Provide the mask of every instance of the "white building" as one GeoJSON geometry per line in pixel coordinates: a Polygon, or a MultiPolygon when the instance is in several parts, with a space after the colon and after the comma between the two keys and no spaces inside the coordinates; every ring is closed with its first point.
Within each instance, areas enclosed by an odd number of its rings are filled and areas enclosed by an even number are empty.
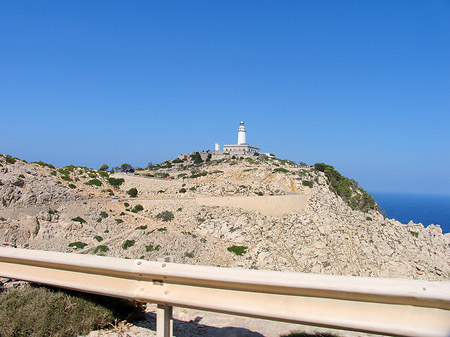
{"type": "Polygon", "coordinates": [[[223,148],[223,152],[226,153],[241,155],[247,155],[257,153],[259,153],[260,149],[259,147],[254,146],[247,144],[246,139],[246,130],[245,126],[244,121],[241,121],[238,130],[238,140],[237,144],[229,145],[224,145],[223,148]]]}

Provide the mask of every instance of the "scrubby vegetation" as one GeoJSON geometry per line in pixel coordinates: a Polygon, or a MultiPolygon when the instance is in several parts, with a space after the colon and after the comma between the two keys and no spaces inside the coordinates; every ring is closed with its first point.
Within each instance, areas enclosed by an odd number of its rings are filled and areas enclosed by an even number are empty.
{"type": "Polygon", "coordinates": [[[138,205],[135,205],[133,209],[131,211],[134,213],[136,213],[143,210],[145,208],[140,204],[136,204],[138,205]]]}
{"type": "Polygon", "coordinates": [[[232,252],[236,254],[236,255],[241,256],[247,252],[248,247],[244,246],[232,246],[226,249],[230,252],[232,252]]]}
{"type": "Polygon", "coordinates": [[[93,252],[95,254],[100,254],[98,255],[103,254],[110,250],[109,249],[107,246],[104,245],[100,245],[96,247],[93,252]]]}
{"type": "Polygon", "coordinates": [[[95,329],[106,328],[118,320],[134,321],[143,317],[144,313],[142,306],[126,300],[81,293],[72,291],[43,287],[30,287],[20,289],[10,289],[0,293],[0,337],[28,337],[49,336],[56,337],[84,335],[95,329]]]}
{"type": "Polygon", "coordinates": [[[284,168],[276,168],[275,167],[274,172],[289,173],[290,171],[284,168]]]}
{"type": "Polygon", "coordinates": [[[73,218],[70,220],[77,222],[79,222],[81,224],[86,223],[86,219],[85,221],[84,219],[80,217],[75,217],[77,218],[73,218]]]}
{"type": "Polygon", "coordinates": [[[153,246],[152,244],[149,245],[144,247],[146,247],[146,252],[159,251],[160,249],[160,245],[153,246]]]}
{"type": "Polygon", "coordinates": [[[68,246],[69,247],[75,247],[79,249],[81,249],[88,245],[87,244],[80,241],[76,241],[76,242],[69,243],[68,246]]]}
{"type": "Polygon", "coordinates": [[[199,152],[195,152],[195,153],[190,155],[191,159],[193,160],[194,164],[199,164],[203,162],[203,161],[199,152]]]}
{"type": "Polygon", "coordinates": [[[41,161],[37,162],[34,162],[34,163],[39,165],[43,167],[48,167],[54,169],[56,168],[51,164],[46,163],[41,161]]]}
{"type": "Polygon", "coordinates": [[[341,175],[339,172],[335,170],[333,166],[322,163],[316,163],[315,168],[319,171],[324,172],[332,191],[343,199],[352,209],[366,212],[370,209],[379,210],[378,205],[371,195],[362,188],[358,187],[358,183],[354,180],[341,175]]]}
{"type": "Polygon", "coordinates": [[[157,214],[156,217],[156,218],[160,219],[164,222],[166,222],[170,221],[174,219],[174,216],[172,212],[168,211],[164,211],[162,212],[157,214]]]}
{"type": "Polygon", "coordinates": [[[90,185],[101,186],[102,184],[102,182],[100,180],[96,179],[92,179],[90,180],[85,184],[90,185]]]}
{"type": "Polygon", "coordinates": [[[124,179],[122,178],[112,178],[112,177],[107,179],[110,185],[112,185],[114,187],[118,187],[124,183],[124,179]]]}
{"type": "Polygon", "coordinates": [[[135,240],[127,240],[123,243],[122,248],[125,250],[135,245],[135,240]]]}
{"type": "Polygon", "coordinates": [[[303,186],[306,186],[312,188],[313,186],[313,182],[309,180],[303,180],[302,183],[303,186]]]}
{"type": "Polygon", "coordinates": [[[414,237],[418,238],[419,237],[419,233],[414,231],[410,231],[410,234],[414,237]]]}
{"type": "Polygon", "coordinates": [[[145,230],[149,227],[146,225],[143,225],[136,227],[136,230],[145,230]]]}
{"type": "Polygon", "coordinates": [[[138,192],[136,188],[133,188],[129,189],[126,193],[131,197],[137,197],[138,193],[138,192]]]}

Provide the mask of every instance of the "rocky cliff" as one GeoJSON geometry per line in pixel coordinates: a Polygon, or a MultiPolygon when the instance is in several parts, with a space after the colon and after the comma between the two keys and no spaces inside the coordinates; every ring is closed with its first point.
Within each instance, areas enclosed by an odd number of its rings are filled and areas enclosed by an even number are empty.
{"type": "MultiPolygon", "coordinates": [[[[420,224],[402,224],[392,219],[385,219],[375,207],[362,211],[338,194],[327,173],[313,168],[301,168],[289,161],[272,158],[243,157],[195,162],[187,155],[133,175],[120,173],[109,173],[71,165],[57,169],[45,163],[27,163],[21,160],[0,155],[0,234],[4,245],[50,250],[153,260],[165,255],[173,255],[175,262],[182,263],[315,273],[442,280],[450,280],[450,234],[443,235],[439,226],[424,226],[420,224]],[[127,190],[137,188],[138,197],[128,198],[127,190]],[[113,194],[121,199],[112,199],[113,194]]],[[[363,194],[362,190],[354,189],[352,193],[363,194]]]]}

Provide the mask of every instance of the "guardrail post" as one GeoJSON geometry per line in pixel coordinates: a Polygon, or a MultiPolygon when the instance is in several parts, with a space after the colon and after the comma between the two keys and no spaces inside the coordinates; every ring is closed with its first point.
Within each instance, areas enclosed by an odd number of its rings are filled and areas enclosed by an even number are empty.
{"type": "Polygon", "coordinates": [[[156,327],[157,333],[157,337],[172,337],[173,335],[173,307],[166,304],[161,305],[159,303],[157,306],[157,322],[156,327]]]}
{"type": "MultiPolygon", "coordinates": [[[[173,307],[166,304],[157,304],[157,322],[156,327],[157,337],[173,337],[173,307]]],[[[173,262],[173,256],[167,256],[162,258],[158,258],[158,262],[173,262]]]]}

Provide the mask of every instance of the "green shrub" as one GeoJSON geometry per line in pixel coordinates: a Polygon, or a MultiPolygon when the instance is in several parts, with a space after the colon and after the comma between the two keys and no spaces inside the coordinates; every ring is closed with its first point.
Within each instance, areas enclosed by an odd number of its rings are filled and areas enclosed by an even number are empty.
{"type": "Polygon", "coordinates": [[[102,164],[102,165],[99,169],[99,171],[107,171],[109,168],[110,167],[106,164],[102,164]]]}
{"type": "Polygon", "coordinates": [[[6,159],[5,157],[7,163],[12,164],[14,164],[16,161],[17,160],[13,157],[9,155],[6,155],[6,159]]]}
{"type": "Polygon", "coordinates": [[[312,188],[313,186],[313,182],[309,180],[303,180],[302,183],[303,186],[306,186],[312,188]]]}
{"type": "Polygon", "coordinates": [[[419,232],[411,231],[410,230],[410,234],[415,237],[418,238],[419,236],[419,232]]]}
{"type": "Polygon", "coordinates": [[[103,238],[100,236],[96,236],[93,238],[99,242],[103,241],[103,238]]]}
{"type": "Polygon", "coordinates": [[[335,170],[333,166],[322,163],[317,163],[313,166],[319,171],[324,172],[329,184],[330,188],[334,193],[342,198],[352,209],[359,210],[366,212],[370,209],[379,210],[379,206],[369,193],[360,187],[358,187],[358,183],[354,180],[343,176],[337,171],[335,170]]]}
{"type": "Polygon", "coordinates": [[[181,188],[179,191],[179,193],[186,193],[187,192],[185,188],[181,188]]]}
{"type": "Polygon", "coordinates": [[[131,211],[135,213],[136,213],[143,210],[144,209],[142,205],[140,204],[136,204],[138,205],[135,205],[133,209],[131,211]]]}
{"type": "Polygon", "coordinates": [[[244,246],[234,246],[234,245],[226,249],[230,252],[232,252],[239,256],[241,256],[247,252],[248,247],[244,246]]]}
{"type": "Polygon", "coordinates": [[[194,257],[193,253],[189,253],[187,251],[184,255],[185,257],[192,258],[194,257]]]}
{"type": "Polygon", "coordinates": [[[123,223],[123,220],[121,219],[115,219],[116,223],[119,224],[123,223]]]}
{"type": "Polygon", "coordinates": [[[89,173],[88,176],[91,178],[97,178],[97,174],[93,173],[89,173]]]}
{"type": "Polygon", "coordinates": [[[154,245],[147,245],[149,246],[145,246],[146,250],[146,252],[157,251],[161,250],[160,249],[160,245],[152,246],[154,245]]]}
{"type": "Polygon", "coordinates": [[[135,240],[127,240],[123,243],[122,248],[125,250],[135,245],[135,240]]]}
{"type": "Polygon", "coordinates": [[[76,167],[73,165],[68,165],[64,167],[65,169],[71,172],[73,172],[76,167]]]}
{"type": "Polygon", "coordinates": [[[73,184],[69,184],[68,187],[72,189],[75,189],[76,187],[77,186],[73,184]]]}
{"type": "Polygon", "coordinates": [[[196,173],[192,173],[190,177],[191,178],[197,178],[203,176],[205,176],[209,173],[206,171],[201,171],[203,172],[196,173]]]}
{"type": "Polygon", "coordinates": [[[146,225],[143,225],[136,227],[136,230],[145,230],[149,227],[146,225]]]}
{"type": "Polygon", "coordinates": [[[195,153],[190,155],[191,159],[193,160],[194,164],[199,164],[203,162],[203,161],[200,154],[198,153],[200,152],[195,152],[195,153]]]}
{"type": "Polygon", "coordinates": [[[58,169],[58,172],[62,175],[68,175],[71,173],[67,170],[63,169],[58,169]]]}
{"type": "Polygon", "coordinates": [[[156,229],[160,232],[164,232],[168,230],[167,229],[166,227],[164,227],[156,229]]]}
{"type": "Polygon", "coordinates": [[[92,179],[90,180],[85,184],[90,185],[101,186],[102,184],[102,182],[100,180],[96,179],[92,179]]]}
{"type": "Polygon", "coordinates": [[[105,253],[110,250],[109,249],[107,246],[103,245],[100,245],[96,247],[93,252],[94,254],[101,253],[105,253]]]}
{"type": "Polygon", "coordinates": [[[110,177],[109,176],[109,173],[104,171],[98,171],[98,173],[101,177],[106,178],[110,177]]]}
{"type": "Polygon", "coordinates": [[[133,188],[129,189],[126,193],[131,197],[137,197],[138,193],[138,192],[136,188],[133,188]]]}
{"type": "Polygon", "coordinates": [[[177,177],[178,178],[183,178],[187,176],[187,174],[185,173],[180,173],[182,174],[178,174],[177,177]]]}
{"type": "Polygon", "coordinates": [[[174,218],[174,216],[172,212],[168,211],[164,211],[162,212],[157,214],[155,218],[162,219],[163,222],[167,222],[173,220],[174,218]]]}
{"type": "Polygon", "coordinates": [[[369,217],[366,217],[367,222],[368,221],[372,221],[373,219],[374,218],[367,216],[369,217]]]}
{"type": "Polygon", "coordinates": [[[41,161],[37,162],[34,162],[34,163],[39,165],[43,167],[48,167],[54,169],[56,168],[51,164],[48,164],[41,161]]]}
{"type": "Polygon", "coordinates": [[[64,175],[60,177],[62,178],[60,179],[67,181],[73,181],[69,176],[64,175]]]}
{"type": "Polygon", "coordinates": [[[55,176],[57,175],[56,171],[52,171],[51,170],[50,175],[55,176]]]}
{"type": "Polygon", "coordinates": [[[81,224],[86,223],[86,219],[85,221],[84,219],[80,217],[78,217],[70,219],[75,222],[79,222],[81,224]]]}
{"type": "Polygon", "coordinates": [[[122,178],[112,178],[112,177],[107,179],[109,184],[113,186],[114,187],[118,187],[124,183],[124,179],[122,178]]]}
{"type": "Polygon", "coordinates": [[[70,243],[69,242],[68,247],[74,247],[79,249],[83,249],[88,244],[78,241],[74,242],[70,243]]]}
{"type": "Polygon", "coordinates": [[[276,168],[275,167],[274,172],[289,173],[290,171],[284,168],[276,168]]]}
{"type": "Polygon", "coordinates": [[[101,217],[103,218],[107,218],[108,217],[108,213],[104,211],[103,210],[100,214],[101,217]]]}

